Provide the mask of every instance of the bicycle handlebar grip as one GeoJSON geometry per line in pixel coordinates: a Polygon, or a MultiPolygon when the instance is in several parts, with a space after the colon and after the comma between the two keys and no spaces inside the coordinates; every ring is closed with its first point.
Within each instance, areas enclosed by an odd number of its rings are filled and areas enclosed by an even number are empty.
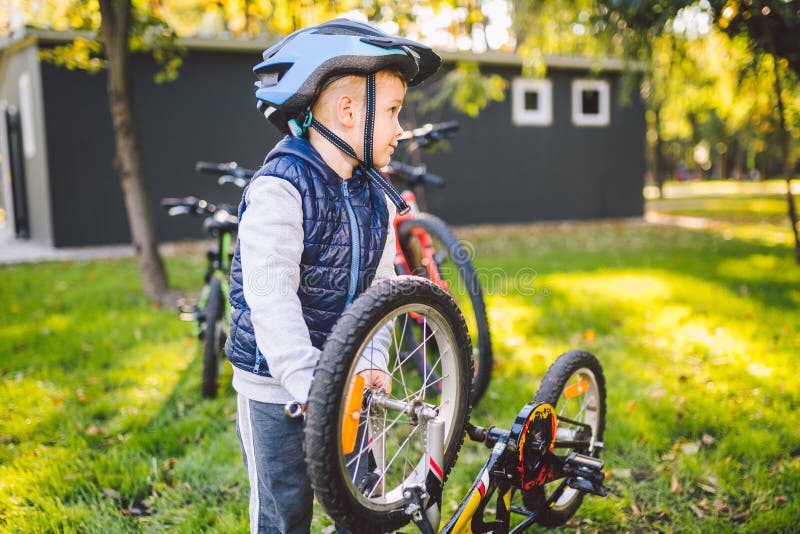
{"type": "Polygon", "coordinates": [[[191,207],[183,205],[179,205],[177,206],[173,206],[168,209],[168,213],[170,216],[174,216],[186,214],[192,211],[191,207]]]}
{"type": "Polygon", "coordinates": [[[235,161],[224,163],[215,163],[203,161],[197,161],[195,167],[196,171],[200,172],[204,172],[220,176],[229,175],[233,176],[237,178],[248,179],[252,177],[256,171],[241,167],[235,161]]]}
{"type": "Polygon", "coordinates": [[[446,182],[444,178],[438,175],[430,173],[426,173],[422,176],[422,180],[425,184],[437,187],[444,187],[446,182]]]}
{"type": "Polygon", "coordinates": [[[443,133],[447,134],[450,133],[454,133],[459,130],[461,124],[457,121],[448,121],[441,123],[435,124],[432,130],[439,133],[443,133]]]}
{"type": "Polygon", "coordinates": [[[243,188],[247,186],[250,181],[246,178],[226,174],[219,177],[218,182],[219,185],[223,185],[229,183],[235,185],[236,187],[243,188]]]}
{"type": "Polygon", "coordinates": [[[232,166],[235,168],[239,166],[234,163],[215,163],[203,161],[197,161],[195,166],[195,170],[199,172],[205,172],[215,174],[228,174],[232,166]]]}
{"type": "Polygon", "coordinates": [[[166,198],[162,198],[160,202],[161,208],[168,209],[179,206],[186,206],[191,204],[196,203],[197,199],[195,197],[177,198],[168,197],[166,198]]]}

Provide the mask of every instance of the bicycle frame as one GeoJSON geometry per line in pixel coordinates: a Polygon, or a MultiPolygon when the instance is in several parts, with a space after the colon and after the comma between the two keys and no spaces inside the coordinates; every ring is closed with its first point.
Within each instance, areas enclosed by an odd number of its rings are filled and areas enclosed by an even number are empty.
{"type": "MultiPolygon", "coordinates": [[[[208,257],[209,261],[207,271],[205,277],[205,284],[201,292],[198,302],[198,309],[204,310],[208,301],[210,290],[210,281],[213,276],[220,281],[220,286],[223,297],[224,308],[222,322],[223,320],[223,327],[226,331],[230,323],[231,310],[231,306],[229,298],[229,287],[228,274],[230,271],[230,262],[229,253],[232,237],[229,232],[220,232],[217,241],[217,246],[216,250],[212,249],[208,251],[208,257]]],[[[200,321],[198,321],[198,327],[200,327],[200,321]]],[[[203,318],[203,320],[208,320],[208,318],[203,318]]]]}

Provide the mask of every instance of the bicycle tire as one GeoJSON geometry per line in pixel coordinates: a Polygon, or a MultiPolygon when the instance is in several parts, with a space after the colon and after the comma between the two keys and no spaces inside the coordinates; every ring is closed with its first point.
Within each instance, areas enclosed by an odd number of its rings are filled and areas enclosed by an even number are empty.
{"type": "Polygon", "coordinates": [[[442,243],[456,267],[462,283],[468,294],[475,320],[477,342],[473,344],[477,352],[474,363],[475,372],[472,389],[472,404],[476,405],[485,393],[490,383],[493,363],[493,355],[489,323],[482,288],[468,251],[443,220],[433,215],[426,213],[420,213],[398,225],[398,238],[412,274],[425,276],[426,268],[419,264],[411,250],[412,246],[410,242],[413,238],[412,230],[416,227],[425,230],[435,239],[442,243]]]}
{"type": "MultiPolygon", "coordinates": [[[[548,369],[535,395],[535,400],[551,404],[555,409],[557,415],[563,415],[590,425],[593,431],[594,442],[601,442],[605,427],[606,397],[605,377],[598,359],[591,353],[581,350],[571,350],[562,354],[548,369]],[[587,380],[588,389],[577,397],[582,404],[577,416],[571,412],[563,413],[576,405],[564,396],[564,390],[577,380],[587,380]]],[[[535,521],[544,526],[553,527],[565,524],[576,512],[583,500],[583,493],[568,487],[562,496],[551,507],[541,506],[548,497],[546,487],[538,487],[521,493],[526,508],[540,512],[535,521]]],[[[555,449],[556,454],[564,458],[572,451],[599,457],[599,447],[580,449],[555,449]]],[[[568,424],[559,421],[556,437],[560,439],[576,436],[579,430],[570,430],[568,424]]],[[[560,484],[560,480],[549,483],[551,487],[560,484]]]]}
{"type": "MultiPolygon", "coordinates": [[[[398,448],[392,460],[381,467],[379,474],[388,480],[393,469],[400,475],[380,491],[380,497],[371,495],[378,485],[377,480],[368,494],[364,486],[356,487],[354,469],[348,465],[342,442],[344,432],[341,421],[354,413],[348,392],[353,381],[357,360],[375,333],[388,326],[388,321],[407,317],[412,313],[421,313],[428,319],[427,326],[435,332],[438,347],[448,346],[450,350],[442,350],[440,358],[444,387],[436,411],[445,423],[445,436],[442,475],[444,481],[454,464],[462,444],[470,411],[471,347],[467,328],[455,302],[442,288],[421,277],[403,276],[375,284],[357,299],[342,316],[327,339],[315,371],[307,405],[304,443],[310,480],[317,498],[336,523],[354,532],[388,532],[401,527],[411,519],[403,512],[408,502],[401,490],[413,481],[427,486],[424,474],[428,469],[423,455],[418,463],[415,456],[409,460],[410,439],[423,424],[414,429],[411,419],[396,425],[404,415],[403,411],[385,430],[386,434],[374,435],[370,425],[368,440],[360,432],[362,447],[359,456],[374,452],[375,443],[396,443],[387,431],[410,435],[399,446],[407,445],[404,465],[391,466],[402,449],[398,448]]],[[[392,385],[408,402],[425,402],[428,385],[422,381],[417,392],[409,396],[405,384],[412,379],[407,373],[401,387],[399,380],[392,385]]],[[[395,366],[406,364],[408,372],[415,370],[406,355],[402,360],[394,360],[395,366]]],[[[403,342],[395,337],[389,351],[395,350],[395,359],[403,342]]],[[[362,417],[360,424],[372,423],[371,415],[362,417]]],[[[384,459],[390,456],[384,444],[384,459]]]]}
{"type": "Polygon", "coordinates": [[[216,398],[218,386],[217,382],[220,353],[220,341],[222,337],[222,325],[223,307],[221,285],[220,281],[215,277],[211,277],[209,284],[209,293],[204,312],[203,339],[203,361],[202,392],[203,398],[216,398]]]}

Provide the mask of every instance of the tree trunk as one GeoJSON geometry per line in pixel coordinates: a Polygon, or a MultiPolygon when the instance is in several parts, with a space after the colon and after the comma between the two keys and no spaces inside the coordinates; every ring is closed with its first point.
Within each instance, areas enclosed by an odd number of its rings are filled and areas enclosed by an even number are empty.
{"type": "Polygon", "coordinates": [[[787,196],[787,209],[791,224],[795,241],[795,257],[796,263],[800,264],[800,236],[798,232],[798,224],[797,213],[794,200],[792,193],[792,182],[789,145],[790,141],[789,137],[790,135],[786,128],[784,104],[782,97],[782,90],[779,63],[778,58],[774,56],[774,71],[775,77],[774,88],[776,93],[780,132],[781,146],[782,169],[787,187],[786,198],[787,196]]]}
{"type": "Polygon", "coordinates": [[[740,136],[736,140],[736,148],[733,165],[732,178],[736,180],[742,180],[744,177],[744,171],[745,147],[744,149],[745,142],[740,136]]]}
{"type": "Polygon", "coordinates": [[[130,53],[128,43],[129,22],[131,6],[130,0],[100,0],[101,22],[108,65],[108,81],[107,88],[116,146],[115,166],[119,174],[133,243],[138,260],[144,292],[153,299],[159,299],[167,292],[168,284],[163,262],[159,254],[153,212],[142,168],[138,132],[134,113],[129,66],[130,53]]]}
{"type": "Polygon", "coordinates": [[[654,113],[655,121],[654,128],[656,135],[654,150],[654,180],[657,187],[658,188],[659,198],[663,198],[663,184],[664,186],[666,167],[663,152],[664,148],[663,144],[663,140],[660,134],[661,123],[660,118],[660,106],[655,106],[654,113]]]}

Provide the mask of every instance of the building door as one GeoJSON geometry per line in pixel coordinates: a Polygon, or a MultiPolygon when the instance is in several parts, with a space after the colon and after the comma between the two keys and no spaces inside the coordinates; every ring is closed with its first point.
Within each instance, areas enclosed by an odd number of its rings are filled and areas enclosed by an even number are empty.
{"type": "Polygon", "coordinates": [[[25,169],[25,158],[23,146],[23,140],[22,123],[18,109],[13,106],[7,106],[3,114],[4,124],[5,149],[2,153],[3,185],[0,191],[0,233],[11,233],[18,238],[30,238],[30,226],[25,169]]]}

